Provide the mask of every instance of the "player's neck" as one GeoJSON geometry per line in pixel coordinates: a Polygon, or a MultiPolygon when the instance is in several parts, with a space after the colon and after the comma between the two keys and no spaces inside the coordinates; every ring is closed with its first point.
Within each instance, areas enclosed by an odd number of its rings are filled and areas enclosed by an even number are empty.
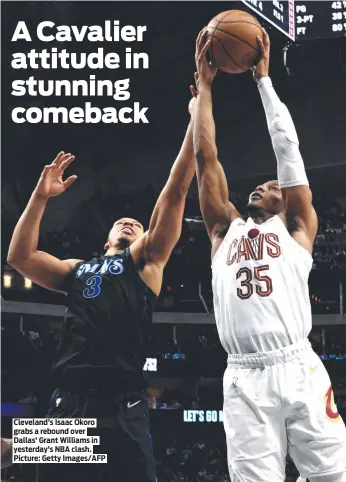
{"type": "Polygon", "coordinates": [[[103,255],[107,257],[108,256],[114,256],[122,252],[123,251],[125,250],[123,249],[112,247],[113,248],[109,248],[105,254],[103,255]]]}
{"type": "Polygon", "coordinates": [[[249,211],[249,216],[251,217],[255,224],[261,224],[265,222],[269,219],[273,217],[273,214],[258,210],[249,211]]]}
{"type": "Polygon", "coordinates": [[[110,246],[105,254],[105,256],[114,256],[120,253],[126,249],[131,244],[127,238],[119,238],[117,242],[114,246],[110,246]]]}

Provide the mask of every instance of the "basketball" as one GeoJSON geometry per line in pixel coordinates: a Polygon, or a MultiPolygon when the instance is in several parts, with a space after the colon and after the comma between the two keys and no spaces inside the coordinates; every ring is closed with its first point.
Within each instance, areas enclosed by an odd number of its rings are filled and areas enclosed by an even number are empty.
{"type": "Polygon", "coordinates": [[[235,74],[246,72],[256,64],[260,57],[260,51],[256,37],[258,35],[263,38],[262,28],[258,20],[248,13],[238,10],[229,10],[219,14],[210,21],[207,27],[208,31],[208,38],[211,38],[211,43],[208,52],[210,60],[213,66],[226,73],[235,74]]]}

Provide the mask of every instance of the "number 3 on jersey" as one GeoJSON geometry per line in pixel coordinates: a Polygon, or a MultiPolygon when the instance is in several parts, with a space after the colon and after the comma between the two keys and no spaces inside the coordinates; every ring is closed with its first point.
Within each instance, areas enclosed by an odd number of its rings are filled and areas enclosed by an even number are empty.
{"type": "Polygon", "coordinates": [[[242,299],[247,299],[251,297],[254,291],[252,281],[254,277],[258,282],[262,282],[266,285],[263,287],[257,284],[255,289],[257,294],[262,297],[266,297],[270,295],[273,290],[272,283],[272,279],[268,276],[261,274],[262,271],[269,270],[269,265],[262,265],[264,266],[255,267],[253,272],[248,268],[244,267],[239,270],[236,275],[236,279],[243,278],[240,284],[242,288],[237,288],[237,296],[242,299]]]}
{"type": "Polygon", "coordinates": [[[86,281],[86,284],[90,287],[83,290],[83,296],[86,298],[94,298],[98,296],[100,294],[101,290],[100,286],[102,282],[102,280],[101,276],[96,275],[91,277],[86,281]]]}

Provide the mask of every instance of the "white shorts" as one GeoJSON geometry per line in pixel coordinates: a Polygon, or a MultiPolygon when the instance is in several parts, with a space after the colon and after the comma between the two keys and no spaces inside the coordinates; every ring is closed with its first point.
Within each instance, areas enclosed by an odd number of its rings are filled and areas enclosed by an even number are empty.
{"type": "Polygon", "coordinates": [[[319,357],[313,351],[307,339],[301,343],[270,352],[240,355],[228,355],[228,363],[223,380],[224,396],[223,418],[227,442],[228,465],[232,482],[281,482],[285,480],[285,465],[287,448],[302,477],[311,477],[346,472],[346,429],[334,403],[334,399],[329,376],[319,357]]]}

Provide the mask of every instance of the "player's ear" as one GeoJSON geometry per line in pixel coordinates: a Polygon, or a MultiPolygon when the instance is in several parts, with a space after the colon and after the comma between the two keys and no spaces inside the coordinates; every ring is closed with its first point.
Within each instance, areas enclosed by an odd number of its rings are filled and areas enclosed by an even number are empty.
{"type": "Polygon", "coordinates": [[[110,248],[109,242],[108,239],[104,246],[104,249],[107,250],[110,248]]]}

